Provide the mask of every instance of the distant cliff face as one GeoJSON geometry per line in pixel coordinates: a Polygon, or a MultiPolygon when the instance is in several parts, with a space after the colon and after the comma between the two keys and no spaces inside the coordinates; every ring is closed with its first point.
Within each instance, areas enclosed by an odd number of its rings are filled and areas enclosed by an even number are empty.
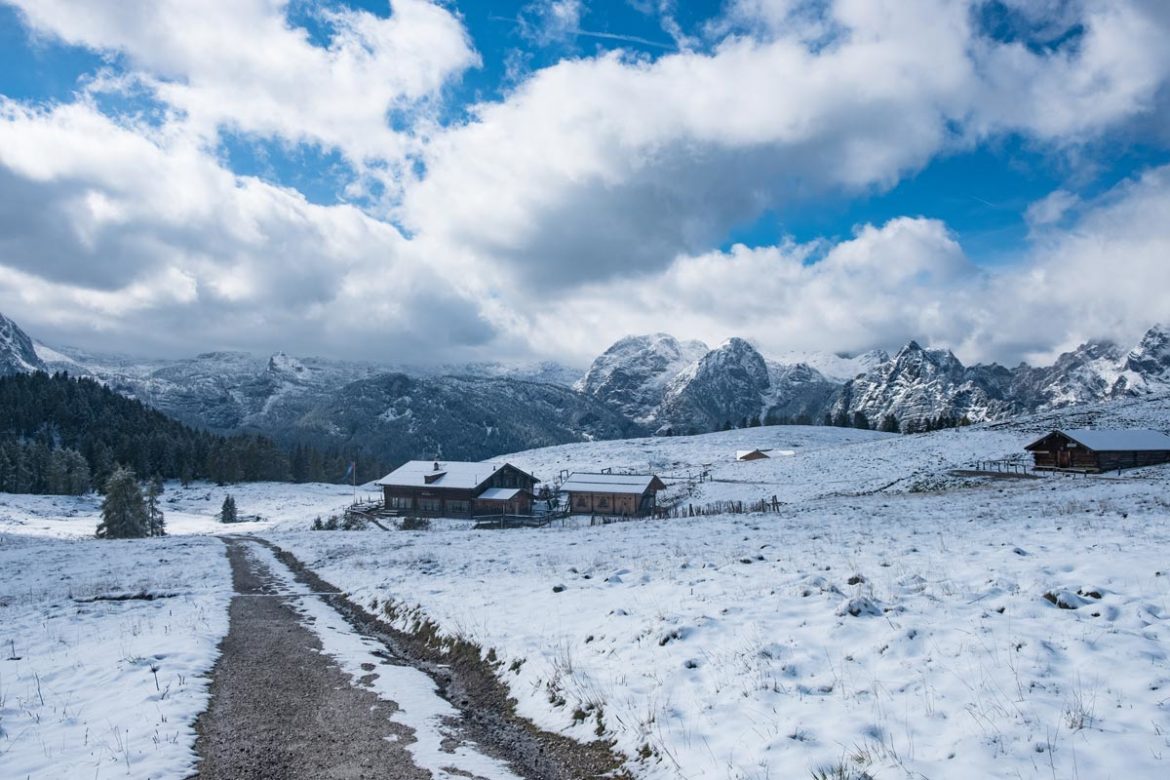
{"type": "Polygon", "coordinates": [[[29,372],[39,370],[46,370],[46,366],[36,353],[32,340],[17,324],[0,313],[0,376],[29,372]]]}

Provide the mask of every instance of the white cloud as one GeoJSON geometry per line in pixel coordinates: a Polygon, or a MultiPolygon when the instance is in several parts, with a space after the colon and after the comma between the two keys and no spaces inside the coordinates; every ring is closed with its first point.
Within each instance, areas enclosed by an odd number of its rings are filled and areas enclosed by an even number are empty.
{"type": "Polygon", "coordinates": [[[409,243],[393,227],[349,206],[314,206],[297,192],[233,174],[182,135],[117,124],[82,102],[40,111],[5,101],[0,107],[0,310],[27,324],[40,324],[39,336],[96,341],[90,329],[138,349],[189,351],[211,345],[265,350],[283,346],[318,351],[425,359],[432,352],[458,352],[492,337],[493,329],[468,296],[475,282],[460,277],[467,268],[457,261],[439,267],[425,262],[426,243],[409,243]],[[431,326],[445,315],[453,326],[448,331],[431,326]]]}
{"type": "Polygon", "coordinates": [[[1082,204],[1079,218],[1066,229],[1043,231],[1008,265],[984,269],[969,262],[956,238],[937,220],[903,217],[879,226],[863,225],[851,239],[832,245],[791,243],[754,249],[736,245],[731,251],[679,256],[662,272],[588,286],[573,298],[536,310],[522,327],[554,336],[553,350],[588,358],[598,339],[612,341],[628,333],[668,330],[679,336],[717,343],[730,335],[751,336],[766,353],[799,350],[856,351],[874,347],[896,348],[911,339],[951,348],[965,361],[1049,361],[1062,352],[1094,338],[1111,338],[1122,344],[1134,344],[1153,323],[1170,321],[1170,236],[1165,227],[1170,209],[1170,165],[1123,184],[1093,202],[1082,204]]]}
{"type": "MultiPolygon", "coordinates": [[[[320,10],[320,21],[329,31],[329,41],[315,41],[307,30],[288,23],[286,0],[92,0],[81,4],[64,0],[8,0],[19,7],[34,30],[75,45],[125,56],[132,80],[146,87],[173,112],[172,119],[203,138],[213,138],[221,128],[297,143],[308,143],[341,150],[353,163],[400,158],[415,142],[411,135],[391,129],[386,117],[391,110],[412,110],[437,95],[443,86],[480,61],[460,21],[449,10],[426,0],[394,0],[389,18],[351,9],[320,10]]],[[[98,86],[125,83],[124,78],[98,82],[98,86]]]]}
{"type": "Polygon", "coordinates": [[[425,151],[426,175],[408,187],[400,217],[412,230],[470,247],[512,267],[515,283],[548,288],[663,268],[677,253],[700,253],[769,207],[783,216],[787,204],[827,194],[848,196],[889,187],[939,154],[1006,133],[1022,133],[1060,148],[1098,138],[1102,133],[1148,113],[1170,73],[1164,19],[1136,0],[1083,9],[1077,45],[1050,52],[988,36],[973,13],[978,4],[943,0],[842,0],[829,4],[755,0],[732,7],[742,20],[759,13],[768,34],[730,35],[708,52],[682,52],[652,60],[620,53],[562,62],[533,74],[504,101],[477,106],[472,121],[434,136],[425,151]]]}
{"type": "Polygon", "coordinates": [[[538,43],[544,45],[568,40],[580,30],[582,17],[586,10],[583,0],[534,0],[523,9],[519,18],[522,32],[538,43]]]}
{"type": "MultiPolygon", "coordinates": [[[[11,0],[40,33],[119,56],[115,65],[73,104],[37,108],[8,100],[0,107],[0,309],[52,338],[91,323],[127,346],[190,351],[212,345],[436,359],[535,352],[584,361],[626,331],[666,330],[715,342],[728,335],[754,336],[765,348],[859,349],[917,338],[956,345],[965,359],[1010,358],[1087,336],[1129,334],[1143,322],[1170,317],[1146,280],[1164,281],[1165,233],[1153,216],[1166,206],[1166,173],[1159,170],[1093,204],[1058,191],[1028,210],[1035,246],[1020,254],[1016,268],[976,269],[943,223],[918,216],[860,228],[847,242],[712,252],[736,226],[811,198],[863,194],[891,186],[945,152],[1015,132],[1049,150],[1075,147],[1166,112],[1170,12],[1155,0],[1060,4],[1060,15],[1036,15],[1049,0],[1011,0],[1026,24],[1040,17],[1059,28],[1084,25],[1073,44],[1046,50],[980,28],[977,0],[737,0],[709,31],[705,50],[694,40],[657,59],[620,52],[562,62],[533,73],[503,99],[472,107],[470,121],[443,129],[426,118],[449,84],[479,60],[457,14],[437,2],[394,0],[389,18],[353,10],[320,11],[325,38],[289,24],[284,0],[120,1],[11,0]],[[314,206],[296,191],[234,174],[215,154],[223,130],[336,150],[403,192],[396,216],[411,234],[353,206],[314,206]],[[101,114],[95,94],[143,86],[167,110],[161,123],[101,114]],[[418,175],[401,173],[413,154],[423,162],[418,175]],[[387,119],[400,109],[413,118],[404,126],[387,119]]],[[[586,6],[573,0],[541,0],[548,31],[576,29],[586,6]]],[[[659,17],[673,20],[671,3],[658,2],[659,17]]]]}

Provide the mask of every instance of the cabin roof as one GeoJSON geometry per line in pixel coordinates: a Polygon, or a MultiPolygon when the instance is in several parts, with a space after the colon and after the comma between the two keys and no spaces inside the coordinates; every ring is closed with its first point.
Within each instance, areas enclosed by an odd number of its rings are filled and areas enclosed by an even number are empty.
{"type": "MultiPolygon", "coordinates": [[[[380,486],[403,487],[437,487],[451,489],[474,489],[511,464],[500,462],[416,461],[410,461],[391,472],[375,483],[380,486]]],[[[520,471],[527,476],[532,476],[520,471]]]]}
{"type": "Polygon", "coordinates": [[[1087,429],[1061,430],[1053,431],[1025,448],[1030,450],[1034,449],[1052,435],[1059,434],[1091,450],[1099,452],[1170,451],[1170,437],[1158,431],[1146,429],[1093,430],[1087,429]]]}
{"type": "Polygon", "coordinates": [[[759,454],[768,457],[768,453],[772,452],[771,448],[756,448],[758,449],[742,450],[737,450],[736,455],[737,459],[741,460],[748,456],[759,454]]]}
{"type": "Polygon", "coordinates": [[[580,492],[626,494],[642,494],[652,489],[656,491],[665,488],[665,484],[655,475],[596,474],[589,473],[573,473],[560,487],[561,492],[580,492]]]}
{"type": "Polygon", "coordinates": [[[528,492],[521,488],[489,488],[478,496],[476,500],[483,500],[506,501],[514,499],[518,495],[528,492]]]}

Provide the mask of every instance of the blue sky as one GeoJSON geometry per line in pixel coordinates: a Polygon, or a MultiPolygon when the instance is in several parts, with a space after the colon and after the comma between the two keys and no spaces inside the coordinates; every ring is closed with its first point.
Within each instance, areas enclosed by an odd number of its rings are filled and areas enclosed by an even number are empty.
{"type": "Polygon", "coordinates": [[[1170,158],[1167,11],[1153,0],[1123,0],[1106,8],[1077,0],[876,0],[868,5],[835,0],[515,0],[491,3],[365,0],[94,2],[0,1],[0,142],[1,309],[47,340],[174,354],[216,347],[410,359],[557,358],[580,363],[629,330],[664,330],[713,342],[740,334],[768,349],[852,351],[915,339],[952,347],[967,359],[1042,360],[1084,338],[1131,339],[1170,311],[1153,299],[1139,313],[1118,314],[1116,302],[1131,300],[1130,284],[1057,281],[1061,264],[1132,264],[1126,277],[1144,290],[1156,279],[1166,233],[1150,220],[1170,158]]]}

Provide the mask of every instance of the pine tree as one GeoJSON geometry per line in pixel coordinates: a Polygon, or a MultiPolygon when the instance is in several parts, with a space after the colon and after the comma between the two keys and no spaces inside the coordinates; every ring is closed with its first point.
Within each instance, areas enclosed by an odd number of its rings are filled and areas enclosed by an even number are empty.
{"type": "Polygon", "coordinates": [[[868,419],[864,412],[857,410],[853,416],[852,427],[859,429],[866,430],[870,430],[870,424],[868,419]]]}
{"type": "Polygon", "coordinates": [[[233,497],[229,494],[225,498],[221,508],[220,519],[222,523],[234,523],[238,522],[238,513],[236,503],[233,497]]]}
{"type": "Polygon", "coordinates": [[[159,498],[164,491],[162,480],[156,477],[149,482],[146,494],[146,503],[148,518],[148,531],[150,536],[165,536],[165,517],[159,505],[159,498]]]}
{"type": "Polygon", "coordinates": [[[882,432],[895,433],[900,433],[900,425],[895,415],[891,413],[884,416],[880,425],[880,429],[882,432]]]}
{"type": "Polygon", "coordinates": [[[106,494],[102,506],[102,519],[95,534],[100,538],[120,539],[145,537],[149,535],[150,522],[145,502],[133,471],[119,467],[114,470],[106,485],[106,494]]]}

